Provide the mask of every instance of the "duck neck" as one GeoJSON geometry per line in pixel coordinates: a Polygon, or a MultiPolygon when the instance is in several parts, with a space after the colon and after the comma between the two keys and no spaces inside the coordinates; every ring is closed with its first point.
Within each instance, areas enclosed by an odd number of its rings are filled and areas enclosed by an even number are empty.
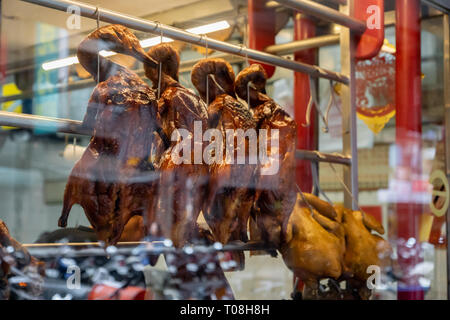
{"type": "Polygon", "coordinates": [[[120,69],[119,65],[107,59],[98,53],[103,49],[98,46],[98,41],[89,39],[85,41],[79,46],[77,54],[79,62],[94,78],[98,82],[103,82],[120,69]]]}
{"type": "MultiPolygon", "coordinates": [[[[162,75],[160,88],[161,92],[163,92],[169,87],[178,85],[178,82],[168,75],[164,73],[162,75]]],[[[153,84],[153,88],[156,89],[158,88],[158,83],[156,80],[153,84]]]]}

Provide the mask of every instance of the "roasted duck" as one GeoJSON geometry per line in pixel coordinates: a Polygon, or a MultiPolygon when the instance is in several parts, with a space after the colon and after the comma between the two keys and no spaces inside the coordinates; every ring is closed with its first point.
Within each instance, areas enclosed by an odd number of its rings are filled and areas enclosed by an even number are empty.
{"type": "MultiPolygon", "coordinates": [[[[312,205],[305,202],[304,198],[298,195],[297,201],[287,223],[286,234],[281,245],[280,250],[285,263],[294,273],[299,278],[305,283],[303,294],[304,299],[310,299],[318,296],[319,284],[319,280],[326,278],[331,278],[337,280],[340,278],[345,269],[344,262],[345,244],[344,231],[342,226],[337,222],[330,219],[315,209],[312,205]]],[[[332,212],[333,208],[329,205],[328,212],[332,212]]]]}
{"type": "Polygon", "coordinates": [[[75,165],[69,177],[65,191],[62,213],[58,225],[65,228],[72,205],[77,203],[83,208],[87,217],[101,240],[113,245],[119,238],[125,225],[132,216],[143,214],[144,210],[155,206],[158,176],[155,172],[152,151],[162,135],[155,94],[152,89],[133,72],[97,54],[102,50],[109,50],[133,56],[148,65],[157,66],[155,62],[144,52],[135,36],[122,25],[108,25],[93,32],[79,45],[77,54],[80,64],[99,82],[91,96],[83,123],[84,128],[93,131],[91,140],[81,159],[75,165]]]}
{"type": "Polygon", "coordinates": [[[360,211],[355,211],[345,208],[341,205],[336,205],[335,208],[338,216],[342,216],[342,224],[345,230],[346,248],[344,262],[352,277],[347,277],[349,285],[356,291],[360,299],[368,299],[371,293],[366,284],[367,280],[371,274],[368,270],[368,266],[377,266],[382,269],[386,267],[390,264],[391,248],[388,242],[381,237],[372,233],[372,230],[384,235],[384,227],[370,215],[360,211]]]}
{"type": "Polygon", "coordinates": [[[207,197],[203,209],[204,216],[216,240],[224,244],[231,240],[237,240],[248,241],[247,225],[255,195],[254,186],[257,169],[257,135],[255,122],[249,109],[237,100],[234,91],[234,73],[230,64],[223,59],[212,58],[199,61],[193,68],[191,79],[204,101],[209,100],[208,110],[210,122],[210,127],[217,130],[219,142],[215,140],[217,148],[211,155],[209,170],[210,179],[207,197]],[[205,90],[208,81],[208,94],[205,90]]]}
{"type": "MultiPolygon", "coordinates": [[[[9,231],[5,223],[0,218],[0,300],[7,300],[10,296],[10,292],[8,282],[8,278],[11,272],[11,268],[13,267],[21,272],[21,275],[25,274],[36,282],[39,280],[44,271],[43,267],[43,263],[32,257],[26,249],[10,235],[9,231]],[[6,248],[12,248],[12,250],[8,249],[6,248]]],[[[23,286],[31,295],[38,296],[40,288],[35,283],[31,282],[23,286]]]]}
{"type": "MultiPolygon", "coordinates": [[[[146,76],[152,81],[154,90],[159,88],[160,96],[158,103],[158,112],[161,118],[162,126],[164,134],[171,139],[170,145],[165,145],[163,153],[159,162],[160,178],[160,188],[158,200],[156,222],[153,227],[149,225],[151,234],[170,238],[176,247],[180,247],[193,238],[195,234],[197,218],[201,210],[201,205],[205,197],[208,178],[208,166],[202,161],[203,149],[203,131],[208,129],[208,116],[206,104],[191,91],[182,86],[178,81],[178,72],[180,60],[178,53],[168,44],[161,44],[151,48],[147,53],[151,58],[161,64],[161,78],[159,78],[159,68],[154,68],[153,64],[144,64],[146,76]],[[180,154],[179,148],[183,143],[175,137],[183,132],[188,134],[181,139],[190,146],[180,154]],[[201,136],[199,142],[192,139],[196,128],[201,136]]],[[[146,215],[151,216],[151,212],[146,215]]],[[[147,219],[152,221],[151,217],[147,219]]]]}
{"type": "Polygon", "coordinates": [[[251,229],[251,235],[253,239],[260,237],[265,241],[279,248],[290,215],[294,207],[296,200],[295,171],[296,122],[273,100],[265,94],[266,74],[262,66],[255,63],[240,72],[235,81],[235,91],[240,98],[250,103],[249,107],[253,112],[259,134],[259,157],[260,172],[256,185],[257,193],[255,203],[252,210],[251,229]],[[265,129],[266,137],[262,134],[265,129]]]}

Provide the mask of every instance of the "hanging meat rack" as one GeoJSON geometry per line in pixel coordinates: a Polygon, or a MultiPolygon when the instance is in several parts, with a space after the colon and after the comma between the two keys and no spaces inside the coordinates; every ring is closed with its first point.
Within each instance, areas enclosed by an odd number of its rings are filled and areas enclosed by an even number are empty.
{"type": "MultiPolygon", "coordinates": [[[[157,35],[162,34],[166,37],[196,45],[205,46],[214,50],[307,74],[314,78],[322,78],[342,83],[341,96],[343,154],[329,154],[316,151],[302,150],[296,150],[296,158],[318,162],[327,162],[343,165],[344,183],[350,192],[344,193],[344,205],[356,210],[358,195],[358,171],[356,124],[355,69],[355,52],[356,44],[355,35],[360,34],[366,29],[365,22],[352,17],[355,0],[339,0],[339,11],[313,1],[299,0],[276,0],[278,4],[343,26],[340,35],[318,37],[288,44],[270,46],[266,52],[250,49],[242,45],[237,45],[208,38],[202,35],[197,35],[175,27],[101,8],[77,1],[61,0],[22,0],[22,1],[66,12],[71,7],[78,7],[81,16],[114,24],[120,24],[132,29],[157,35]],[[305,48],[319,47],[340,42],[341,52],[341,72],[335,72],[316,66],[287,59],[274,54],[284,54],[305,48]]],[[[31,129],[36,128],[50,129],[54,131],[63,133],[89,135],[89,133],[81,130],[81,122],[74,120],[15,113],[6,111],[0,111],[0,125],[31,129]]],[[[249,250],[271,250],[260,243],[245,243],[235,243],[214,249],[220,251],[249,250]]],[[[55,250],[55,245],[41,246],[26,245],[37,256],[61,256],[60,250],[55,250]]],[[[86,244],[68,244],[73,248],[79,247],[76,255],[83,254],[88,255],[107,254],[103,248],[86,248],[86,244]]],[[[147,253],[161,253],[161,246],[150,245],[145,242],[139,242],[147,253]]],[[[127,251],[132,250],[129,244],[119,244],[118,248],[127,251]]]]}

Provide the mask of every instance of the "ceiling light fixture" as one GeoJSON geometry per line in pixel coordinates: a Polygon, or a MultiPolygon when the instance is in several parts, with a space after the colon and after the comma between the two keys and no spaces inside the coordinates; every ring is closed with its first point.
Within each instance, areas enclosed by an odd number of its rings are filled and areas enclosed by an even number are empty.
{"type": "MultiPolygon", "coordinates": [[[[187,29],[185,31],[196,34],[205,34],[214,32],[226,29],[230,27],[230,25],[227,21],[223,20],[221,21],[205,25],[187,29]]],[[[46,62],[42,64],[42,68],[46,71],[69,66],[75,64],[79,62],[76,56],[72,56],[52,61],[46,62]]],[[[158,44],[162,41],[160,36],[146,39],[140,41],[140,45],[144,48],[147,48],[158,44]]],[[[103,50],[99,53],[104,57],[108,57],[116,54],[115,52],[103,50]]],[[[174,41],[172,38],[163,37],[163,42],[170,42],[174,41]]]]}
{"type": "Polygon", "coordinates": [[[75,56],[70,56],[72,57],[67,57],[65,58],[52,61],[46,62],[42,64],[42,68],[45,70],[51,70],[76,64],[78,63],[78,58],[75,56]]]}

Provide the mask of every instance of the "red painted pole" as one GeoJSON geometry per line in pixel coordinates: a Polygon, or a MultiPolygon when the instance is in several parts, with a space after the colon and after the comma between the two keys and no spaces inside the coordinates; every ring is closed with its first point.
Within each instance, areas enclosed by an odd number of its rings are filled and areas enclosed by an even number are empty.
{"type": "MultiPolygon", "coordinates": [[[[305,150],[313,150],[317,149],[317,140],[315,136],[315,126],[316,111],[313,107],[311,114],[311,123],[309,127],[302,126],[306,123],[306,111],[310,96],[310,87],[308,75],[294,71],[294,116],[297,123],[297,148],[305,150]]],[[[297,12],[294,21],[294,40],[303,40],[315,36],[315,25],[313,20],[297,12]]],[[[298,185],[303,192],[312,192],[313,184],[310,161],[302,160],[298,160],[296,168],[296,180],[298,185]]],[[[301,51],[295,53],[295,60],[313,65],[316,64],[316,49],[310,49],[301,51]]],[[[300,280],[296,290],[303,290],[303,284],[300,280]]]]}
{"type": "MultiPolygon", "coordinates": [[[[268,46],[275,44],[276,28],[276,14],[275,9],[266,6],[267,0],[248,0],[248,42],[249,48],[257,50],[263,50],[268,46]]],[[[275,66],[260,63],[264,68],[269,79],[275,73],[275,66]]],[[[260,62],[250,61],[250,64],[260,62]]]]}
{"type": "MultiPolygon", "coordinates": [[[[316,122],[315,124],[316,111],[313,107],[311,114],[311,123],[309,127],[302,126],[306,123],[306,112],[308,103],[310,96],[310,87],[308,75],[298,72],[294,72],[294,116],[297,123],[297,145],[298,149],[309,150],[316,150],[317,146],[315,134],[316,122]]],[[[315,36],[315,25],[313,20],[304,15],[297,13],[294,20],[294,40],[303,40],[315,36]]],[[[303,192],[311,192],[313,184],[310,161],[302,160],[297,160],[296,175],[297,184],[303,192]]],[[[313,65],[316,64],[316,49],[310,49],[301,51],[295,53],[295,60],[313,65]]]]}
{"type": "MultiPolygon", "coordinates": [[[[396,173],[396,179],[409,183],[413,186],[415,181],[419,181],[421,174],[421,82],[420,15],[420,0],[396,0],[396,142],[398,153],[396,173]]],[[[398,300],[424,300],[424,290],[419,286],[418,277],[409,274],[420,261],[419,254],[420,249],[419,240],[419,219],[422,212],[422,204],[411,201],[397,203],[396,208],[397,219],[398,261],[405,278],[398,284],[398,300]]]]}

